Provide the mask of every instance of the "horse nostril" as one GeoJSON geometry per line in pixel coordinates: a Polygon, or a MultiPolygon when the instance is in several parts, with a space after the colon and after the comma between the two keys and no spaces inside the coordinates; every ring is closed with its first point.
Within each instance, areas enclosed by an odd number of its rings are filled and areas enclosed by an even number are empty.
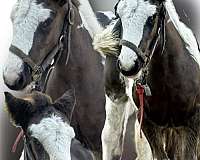
{"type": "Polygon", "coordinates": [[[22,69],[23,70],[18,73],[13,73],[9,71],[10,72],[5,72],[3,76],[4,80],[4,82],[7,86],[9,88],[12,90],[20,90],[25,88],[31,81],[31,73],[28,67],[29,66],[24,65],[22,69]]]}
{"type": "Polygon", "coordinates": [[[22,73],[18,76],[20,77],[16,80],[16,84],[19,86],[23,86],[25,79],[25,77],[23,73],[22,73]]]}

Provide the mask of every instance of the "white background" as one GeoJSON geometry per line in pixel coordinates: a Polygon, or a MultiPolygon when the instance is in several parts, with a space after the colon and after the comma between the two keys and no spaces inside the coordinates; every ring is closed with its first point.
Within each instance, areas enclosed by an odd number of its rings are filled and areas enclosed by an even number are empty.
{"type": "MultiPolygon", "coordinates": [[[[16,134],[14,128],[10,125],[7,114],[3,111],[3,106],[4,102],[3,91],[8,90],[4,85],[3,82],[2,77],[2,73],[3,63],[4,63],[8,53],[8,48],[10,44],[12,35],[12,26],[9,18],[11,9],[13,4],[15,3],[15,0],[1,0],[0,11],[0,160],[14,160],[19,156],[10,153],[11,147],[13,142],[15,138],[16,137],[10,134],[16,134]]],[[[200,40],[200,27],[199,23],[200,11],[200,0],[176,0],[180,6],[184,3],[185,4],[189,3],[190,8],[185,12],[188,13],[189,16],[191,11],[194,14],[190,14],[192,15],[196,14],[196,16],[191,18],[194,20],[192,20],[194,25],[192,27],[199,40],[200,40]]],[[[95,10],[112,10],[114,4],[116,0],[90,0],[92,5],[94,6],[95,10]]],[[[180,14],[184,13],[183,9],[181,7],[180,12],[180,14]]]]}

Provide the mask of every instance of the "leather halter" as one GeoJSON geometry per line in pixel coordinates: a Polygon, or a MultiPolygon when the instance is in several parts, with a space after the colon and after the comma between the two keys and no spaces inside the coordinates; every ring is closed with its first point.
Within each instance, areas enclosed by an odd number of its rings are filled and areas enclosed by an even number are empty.
{"type": "Polygon", "coordinates": [[[34,83],[35,81],[35,85],[36,85],[40,85],[35,87],[34,90],[42,91],[44,92],[46,88],[46,85],[48,81],[51,71],[53,68],[57,63],[64,49],[64,41],[66,37],[67,39],[67,52],[66,65],[68,62],[70,53],[71,45],[70,47],[71,39],[71,30],[72,26],[74,23],[74,11],[72,2],[69,0],[68,3],[67,3],[63,6],[68,9],[68,13],[66,14],[65,18],[67,21],[68,22],[64,21],[63,28],[58,42],[53,48],[46,56],[46,57],[39,62],[35,62],[31,59],[30,55],[25,54],[22,50],[17,47],[18,46],[11,45],[9,49],[11,52],[17,56],[25,63],[31,68],[32,72],[32,79],[34,83]],[[42,90],[40,84],[41,82],[44,75],[44,77],[44,86],[42,90]],[[54,62],[52,65],[52,61],[54,60],[54,62]]]}

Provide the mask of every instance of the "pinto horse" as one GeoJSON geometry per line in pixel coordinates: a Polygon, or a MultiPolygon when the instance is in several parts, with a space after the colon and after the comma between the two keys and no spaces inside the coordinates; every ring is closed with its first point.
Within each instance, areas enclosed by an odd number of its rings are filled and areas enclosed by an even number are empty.
{"type": "MultiPolygon", "coordinates": [[[[106,140],[111,138],[108,133],[113,133],[111,137],[116,137],[111,143],[114,145],[119,138],[119,130],[115,130],[122,124],[121,121],[109,120],[114,117],[123,117],[123,111],[122,107],[126,105],[129,99],[133,99],[139,110],[138,117],[142,130],[150,145],[154,157],[160,160],[167,159],[195,160],[198,158],[199,148],[198,146],[199,142],[200,110],[199,106],[200,98],[200,55],[197,41],[193,33],[185,24],[181,22],[174,6],[172,0],[119,0],[116,9],[116,14],[119,19],[118,30],[121,33],[117,36],[111,29],[112,38],[109,38],[114,45],[117,40],[119,44],[113,50],[120,49],[119,55],[113,56],[112,61],[107,67],[111,72],[107,82],[108,100],[110,104],[109,115],[106,132],[103,131],[104,137],[103,141],[105,154],[105,158],[110,160],[112,155],[107,151],[112,151],[113,147],[108,144],[106,140]],[[128,83],[129,92],[124,91],[128,83]]],[[[103,45],[103,50],[107,47],[103,45]]],[[[108,43],[107,48],[110,48],[108,43]]]]}
{"type": "Polygon", "coordinates": [[[93,50],[91,37],[89,33],[93,32],[86,27],[90,23],[96,26],[96,30],[100,30],[101,27],[97,21],[95,16],[91,9],[87,0],[18,0],[13,9],[11,15],[11,19],[13,23],[13,39],[11,44],[9,57],[3,73],[5,83],[10,89],[17,90],[28,89],[30,85],[32,89],[43,90],[55,100],[59,97],[67,90],[71,89],[75,91],[76,102],[72,116],[71,124],[75,131],[77,139],[88,148],[92,151],[101,155],[101,133],[104,125],[105,117],[105,102],[103,72],[102,58],[97,52],[93,50]]]}
{"type": "Polygon", "coordinates": [[[93,160],[92,153],[81,145],[79,141],[75,138],[75,134],[73,129],[70,125],[70,116],[73,110],[75,99],[73,91],[67,91],[59,98],[53,103],[50,97],[46,95],[39,92],[34,92],[22,98],[17,98],[7,92],[5,94],[6,108],[15,126],[19,126],[23,129],[25,137],[24,138],[25,150],[24,155],[25,159],[32,159],[45,160],[49,159],[51,160],[55,159],[64,160],[93,160]]]}

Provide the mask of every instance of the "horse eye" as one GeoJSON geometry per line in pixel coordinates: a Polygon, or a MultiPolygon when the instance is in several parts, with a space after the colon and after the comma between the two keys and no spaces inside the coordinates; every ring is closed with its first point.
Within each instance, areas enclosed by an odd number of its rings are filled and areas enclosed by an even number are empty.
{"type": "Polygon", "coordinates": [[[53,19],[52,18],[48,18],[44,23],[43,21],[42,27],[45,28],[49,27],[53,21],[53,19]]]}

